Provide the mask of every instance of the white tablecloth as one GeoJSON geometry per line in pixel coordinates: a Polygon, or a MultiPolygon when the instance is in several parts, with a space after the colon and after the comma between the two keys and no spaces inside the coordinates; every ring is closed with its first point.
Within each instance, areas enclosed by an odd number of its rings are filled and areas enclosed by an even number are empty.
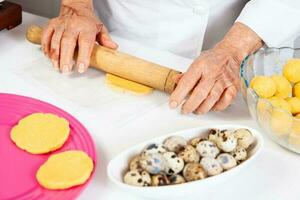
{"type": "MultiPolygon", "coordinates": [[[[179,111],[169,110],[167,103],[167,95],[157,92],[145,98],[131,97],[134,101],[139,101],[139,105],[146,107],[138,114],[124,112],[132,108],[121,100],[128,98],[128,94],[122,94],[120,100],[109,105],[108,109],[93,109],[97,104],[91,104],[89,109],[79,101],[75,102],[67,96],[56,91],[55,87],[50,85],[46,81],[34,80],[28,80],[24,77],[30,77],[30,73],[23,70],[30,70],[32,65],[45,62],[42,54],[37,47],[27,42],[24,37],[26,28],[29,24],[35,24],[44,25],[46,19],[23,12],[23,24],[12,31],[0,31],[0,92],[13,93],[37,98],[53,104],[72,114],[84,124],[91,134],[96,144],[98,156],[98,163],[95,176],[91,183],[78,199],[82,200],[103,199],[107,200],[128,199],[132,200],[140,199],[118,189],[109,182],[106,173],[107,162],[123,150],[142,141],[161,135],[180,130],[208,124],[225,123],[242,124],[258,128],[250,118],[246,106],[240,97],[228,111],[221,113],[211,113],[204,116],[196,116],[192,115],[182,116],[179,111]],[[109,123],[105,120],[106,116],[110,116],[109,123]],[[118,112],[123,113],[121,120],[118,112]]],[[[209,196],[204,194],[196,199],[236,199],[263,200],[267,199],[278,200],[286,199],[295,200],[300,200],[300,157],[278,146],[265,137],[265,146],[261,154],[256,161],[240,174],[222,186],[217,186],[214,194],[209,196]]],[[[120,50],[161,64],[181,69],[185,68],[193,61],[167,53],[147,48],[140,45],[120,38],[114,37],[120,46],[120,50]]],[[[104,77],[98,72],[91,72],[95,74],[99,73],[99,79],[104,77]]]]}

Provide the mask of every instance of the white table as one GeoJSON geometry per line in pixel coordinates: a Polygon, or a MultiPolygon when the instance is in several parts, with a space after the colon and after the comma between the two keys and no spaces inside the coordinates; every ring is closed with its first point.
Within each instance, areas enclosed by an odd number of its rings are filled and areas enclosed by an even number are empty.
{"type": "MultiPolygon", "coordinates": [[[[85,112],[79,107],[62,96],[42,89],[19,76],[19,68],[33,61],[43,57],[38,48],[33,45],[26,42],[24,36],[26,27],[30,24],[45,24],[46,19],[23,12],[23,24],[11,31],[0,31],[0,92],[14,93],[28,96],[40,99],[53,104],[69,112],[76,117],[85,125],[92,135],[96,144],[98,155],[98,165],[95,176],[88,188],[83,192],[79,198],[80,200],[103,199],[107,200],[120,199],[140,199],[117,189],[110,183],[106,175],[106,167],[109,160],[126,148],[145,140],[171,132],[203,125],[205,124],[228,123],[241,124],[256,127],[249,115],[246,106],[240,97],[228,111],[221,113],[213,113],[203,116],[196,116],[192,115],[184,116],[180,115],[179,111],[170,110],[166,103],[167,99],[166,95],[158,92],[155,96],[164,100],[165,103],[157,105],[138,116],[117,126],[118,120],[110,119],[110,128],[107,123],[102,123],[91,116],[105,116],[107,113],[96,110],[92,112],[85,112]]],[[[213,195],[207,196],[203,194],[200,199],[247,199],[251,200],[256,199],[266,199],[279,200],[284,199],[295,200],[300,200],[300,157],[278,146],[265,137],[265,147],[255,163],[249,166],[248,170],[243,172],[222,187],[218,186],[213,195]]],[[[179,67],[186,66],[193,61],[164,52],[161,52],[150,49],[129,41],[114,37],[114,38],[120,45],[120,50],[130,53],[161,64],[179,67]]],[[[126,109],[126,105],[124,105],[118,108],[126,109]]],[[[139,101],[146,101],[144,97],[139,101]]],[[[148,98],[155,98],[150,95],[148,98]]]]}

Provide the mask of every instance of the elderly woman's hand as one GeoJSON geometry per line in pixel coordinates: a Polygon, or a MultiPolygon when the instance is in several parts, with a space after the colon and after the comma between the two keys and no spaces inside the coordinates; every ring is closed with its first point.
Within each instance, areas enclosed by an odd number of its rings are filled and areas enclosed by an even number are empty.
{"type": "Polygon", "coordinates": [[[107,30],[103,24],[95,15],[93,9],[93,5],[91,0],[62,0],[60,15],[50,21],[48,25],[44,30],[42,37],[42,48],[46,56],[50,58],[55,68],[63,72],[70,72],[73,67],[73,58],[75,49],[78,45],[78,55],[76,64],[78,72],[82,73],[88,68],[92,51],[96,40],[102,45],[113,49],[117,49],[117,44],[112,41],[107,30]]]}
{"type": "Polygon", "coordinates": [[[169,104],[171,108],[175,108],[183,102],[182,111],[184,114],[193,112],[197,114],[203,114],[209,112],[210,110],[219,111],[226,109],[232,102],[235,98],[239,90],[240,81],[239,72],[240,63],[246,55],[256,50],[262,46],[262,40],[251,29],[240,23],[236,23],[222,41],[210,50],[202,52],[200,56],[193,62],[188,71],[178,78],[178,83],[176,89],[171,95],[169,104]]]}

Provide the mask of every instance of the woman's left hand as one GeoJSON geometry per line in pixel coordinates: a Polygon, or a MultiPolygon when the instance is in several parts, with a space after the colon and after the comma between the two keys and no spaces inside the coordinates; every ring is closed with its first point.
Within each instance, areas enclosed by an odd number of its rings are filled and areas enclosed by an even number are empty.
{"type": "Polygon", "coordinates": [[[209,112],[210,110],[221,111],[228,107],[235,98],[239,90],[239,68],[240,62],[229,53],[228,49],[216,46],[216,47],[210,50],[202,52],[200,56],[194,61],[186,73],[183,74],[180,78],[177,86],[170,98],[170,107],[176,107],[182,103],[186,99],[182,107],[182,112],[185,114],[193,112],[197,114],[203,114],[209,112]]]}
{"type": "Polygon", "coordinates": [[[239,73],[240,65],[244,57],[262,47],[263,43],[262,39],[251,29],[242,23],[236,22],[225,36],[222,41],[218,43],[215,47],[210,50],[202,52],[198,58],[194,61],[186,73],[178,77],[174,77],[177,79],[177,87],[171,95],[169,102],[170,108],[175,108],[182,104],[182,113],[186,114],[193,112],[197,114],[203,114],[209,112],[210,110],[217,111],[221,111],[227,108],[233,101],[237,95],[240,87],[240,82],[239,73]]]}

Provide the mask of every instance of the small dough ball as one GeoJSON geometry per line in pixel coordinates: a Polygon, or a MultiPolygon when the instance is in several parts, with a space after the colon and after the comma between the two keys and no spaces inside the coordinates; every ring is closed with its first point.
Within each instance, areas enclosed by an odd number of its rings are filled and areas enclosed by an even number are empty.
{"type": "Polygon", "coordinates": [[[277,108],[280,108],[287,111],[289,113],[291,113],[291,107],[289,103],[285,100],[281,98],[277,97],[272,97],[268,99],[273,106],[277,108]]]}
{"type": "Polygon", "coordinates": [[[175,175],[171,175],[169,178],[170,184],[172,185],[185,183],[186,182],[183,176],[178,174],[173,174],[175,175]]]}
{"type": "Polygon", "coordinates": [[[186,138],[184,138],[180,136],[172,136],[170,137],[169,137],[164,141],[163,146],[169,151],[176,152],[176,153],[180,151],[182,149],[187,145],[187,143],[185,139],[186,138]]]}
{"type": "Polygon", "coordinates": [[[250,86],[258,95],[259,96],[263,98],[267,98],[271,97],[275,94],[276,90],[276,85],[272,78],[271,77],[263,76],[255,76],[251,81],[250,86]]]}
{"type": "Polygon", "coordinates": [[[152,174],[158,174],[164,172],[167,168],[167,162],[163,156],[164,155],[158,154],[148,154],[150,155],[145,155],[141,157],[140,164],[142,168],[143,169],[149,173],[152,174]]]}
{"type": "Polygon", "coordinates": [[[133,158],[131,160],[129,164],[129,169],[132,170],[140,170],[141,172],[142,168],[140,163],[141,157],[139,156],[140,155],[136,156],[133,158]]]}
{"type": "Polygon", "coordinates": [[[211,129],[208,134],[208,140],[213,142],[216,143],[217,142],[218,134],[219,134],[221,130],[217,129],[211,129]]]}
{"type": "Polygon", "coordinates": [[[41,165],[36,174],[36,178],[39,184],[48,189],[54,190],[61,189],[67,189],[79,185],[84,184],[89,178],[92,172],[94,167],[93,160],[84,152],[76,150],[72,150],[70,151],[66,151],[59,153],[51,155],[45,163],[41,165]]]}
{"type": "Polygon", "coordinates": [[[228,130],[223,130],[218,134],[217,145],[222,151],[226,152],[230,152],[234,150],[236,148],[237,144],[237,137],[236,139],[232,131],[228,130]]]}
{"type": "Polygon", "coordinates": [[[61,148],[68,138],[70,133],[69,122],[65,119],[49,113],[43,114],[45,113],[34,113],[20,120],[18,124],[12,128],[10,135],[13,142],[20,148],[30,153],[35,154],[42,154],[50,152],[61,148]]]}
{"type": "Polygon", "coordinates": [[[207,176],[206,172],[205,171],[200,163],[188,163],[185,167],[183,171],[183,174],[184,178],[187,182],[194,181],[206,178],[207,176]]]}
{"type": "Polygon", "coordinates": [[[290,82],[295,83],[299,82],[300,80],[300,59],[291,59],[289,60],[288,60],[283,69],[283,74],[290,82]]]}
{"type": "Polygon", "coordinates": [[[151,178],[152,181],[151,186],[160,186],[169,185],[170,183],[170,182],[167,176],[163,174],[159,174],[157,175],[153,175],[151,178]]]}
{"type": "Polygon", "coordinates": [[[300,135],[300,115],[297,117],[296,115],[295,118],[293,120],[292,130],[290,134],[293,134],[300,135]]]}
{"type": "Polygon", "coordinates": [[[243,129],[238,129],[234,131],[234,135],[236,139],[237,137],[237,142],[238,146],[240,146],[246,149],[254,142],[254,137],[251,132],[247,129],[245,129],[241,128],[243,129]]]}
{"type": "Polygon", "coordinates": [[[271,77],[274,82],[275,82],[276,86],[276,92],[274,96],[285,99],[286,98],[290,96],[292,92],[292,87],[290,83],[284,76],[280,75],[274,75],[271,77]]]}
{"type": "Polygon", "coordinates": [[[296,97],[291,97],[286,99],[289,104],[290,104],[291,108],[291,110],[292,114],[296,114],[300,113],[300,98],[296,97]]]}
{"type": "Polygon", "coordinates": [[[228,153],[224,153],[220,154],[217,158],[218,162],[220,163],[224,170],[228,170],[236,166],[237,164],[237,163],[234,157],[228,153]]]}
{"type": "Polygon", "coordinates": [[[216,145],[216,144],[210,141],[206,140],[207,141],[201,141],[197,146],[197,148],[196,148],[201,157],[210,157],[215,158],[220,152],[220,151],[216,145]]]}
{"type": "Polygon", "coordinates": [[[237,163],[241,163],[243,161],[247,159],[247,153],[246,149],[238,146],[232,153],[231,151],[231,154],[237,162],[237,163]]]}
{"type": "Polygon", "coordinates": [[[151,184],[151,176],[145,171],[133,170],[129,170],[125,175],[123,181],[124,179],[124,183],[135,186],[144,187],[150,186],[151,184]]]}
{"type": "Polygon", "coordinates": [[[166,150],[162,145],[153,143],[154,144],[150,144],[146,146],[142,152],[142,155],[156,154],[157,153],[162,154],[166,152],[166,150]]]}
{"type": "Polygon", "coordinates": [[[271,131],[279,136],[288,135],[291,130],[293,122],[293,118],[292,115],[280,109],[274,108],[272,112],[271,113],[271,131]]]}
{"type": "Polygon", "coordinates": [[[216,159],[207,157],[205,157],[201,159],[200,163],[206,172],[209,176],[212,176],[220,174],[223,170],[222,166],[221,165],[216,159]]]}
{"type": "Polygon", "coordinates": [[[298,83],[294,85],[293,90],[293,96],[296,97],[300,98],[300,82],[298,82],[298,83]]]}
{"type": "Polygon", "coordinates": [[[266,99],[259,98],[257,104],[257,116],[258,120],[262,127],[266,128],[269,127],[268,122],[269,122],[271,117],[272,107],[271,103],[266,99]]]}
{"type": "Polygon", "coordinates": [[[167,162],[167,169],[165,170],[168,175],[178,174],[179,173],[183,170],[184,166],[184,162],[182,158],[178,157],[174,152],[165,152],[163,155],[163,156],[167,162]]]}
{"type": "Polygon", "coordinates": [[[199,162],[200,158],[200,156],[196,149],[191,145],[187,145],[183,150],[179,152],[178,156],[183,159],[185,163],[196,162],[196,163],[199,162]]]}

